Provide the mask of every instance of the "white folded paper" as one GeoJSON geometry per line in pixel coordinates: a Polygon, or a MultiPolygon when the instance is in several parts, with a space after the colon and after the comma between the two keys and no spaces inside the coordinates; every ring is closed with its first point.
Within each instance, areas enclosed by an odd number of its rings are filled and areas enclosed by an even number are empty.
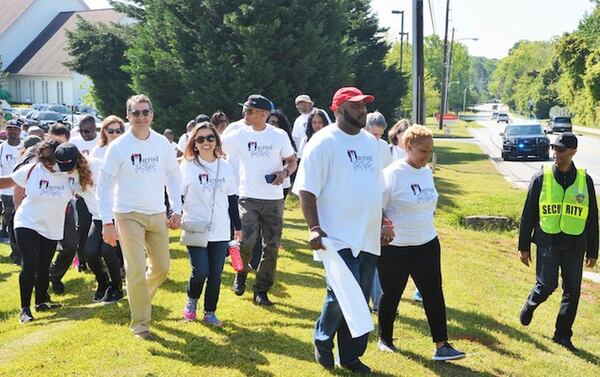
{"type": "Polygon", "coordinates": [[[356,279],[343,260],[333,246],[331,241],[326,238],[322,238],[322,243],[325,249],[316,251],[319,258],[323,263],[325,270],[328,284],[333,291],[339,304],[345,320],[349,328],[352,337],[357,338],[373,330],[374,326],[368,304],[365,299],[361,288],[356,279]]]}

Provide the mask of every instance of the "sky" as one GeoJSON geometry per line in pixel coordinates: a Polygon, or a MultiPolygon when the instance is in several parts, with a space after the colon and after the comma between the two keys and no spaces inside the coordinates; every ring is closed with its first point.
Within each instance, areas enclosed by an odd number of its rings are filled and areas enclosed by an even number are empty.
{"type": "MultiPolygon", "coordinates": [[[[492,58],[501,58],[507,55],[510,48],[520,40],[549,40],[554,36],[559,36],[566,32],[571,32],[577,28],[579,21],[586,12],[593,10],[594,4],[589,0],[450,0],[450,28],[455,27],[455,39],[468,38],[478,38],[478,41],[463,40],[471,55],[492,58]]],[[[401,16],[391,14],[391,10],[405,10],[404,30],[409,32],[412,39],[412,0],[371,0],[372,9],[377,13],[381,27],[389,28],[388,36],[389,40],[398,40],[400,30],[401,16]]],[[[436,33],[440,38],[444,38],[444,24],[446,0],[424,0],[424,29],[425,35],[436,33]],[[432,23],[429,3],[433,12],[434,22],[432,23]]],[[[108,7],[108,0],[84,0],[93,9],[108,7]]]]}

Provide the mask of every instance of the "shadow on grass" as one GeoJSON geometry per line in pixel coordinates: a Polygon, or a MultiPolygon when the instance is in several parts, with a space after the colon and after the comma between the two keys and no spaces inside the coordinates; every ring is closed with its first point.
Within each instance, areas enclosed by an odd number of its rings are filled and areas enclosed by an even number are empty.
{"type": "MultiPolygon", "coordinates": [[[[590,353],[578,347],[577,351],[573,352],[572,354],[592,364],[593,365],[600,365],[600,357],[596,355],[590,353]]],[[[550,337],[545,337],[550,341],[552,341],[550,337]]]]}
{"type": "Polygon", "coordinates": [[[458,204],[453,200],[451,199],[450,195],[459,195],[463,193],[463,191],[459,189],[459,185],[453,183],[446,179],[436,176],[435,179],[435,185],[437,190],[439,194],[438,203],[438,209],[443,210],[451,208],[458,208],[458,204]]]}
{"type": "MultiPolygon", "coordinates": [[[[523,359],[519,353],[506,349],[498,338],[492,334],[498,331],[515,340],[530,343],[538,349],[545,352],[550,352],[547,347],[527,333],[500,322],[490,316],[476,312],[447,307],[446,314],[449,320],[458,322],[459,326],[449,324],[449,333],[452,339],[463,339],[480,344],[485,347],[498,354],[505,355],[518,359],[523,359]]],[[[399,321],[410,326],[428,336],[430,336],[430,331],[426,319],[421,320],[400,316],[399,321]]],[[[422,305],[410,300],[401,303],[417,306],[422,309],[422,305]]]]}
{"type": "Polygon", "coordinates": [[[427,357],[405,350],[399,349],[398,353],[428,369],[439,376],[481,376],[490,377],[495,375],[485,372],[474,370],[466,366],[460,365],[460,361],[454,362],[444,362],[434,361],[427,357]]]}
{"type": "Polygon", "coordinates": [[[259,366],[268,366],[269,362],[263,353],[277,354],[299,360],[312,361],[312,345],[289,336],[276,332],[269,328],[253,330],[230,323],[226,324],[223,328],[209,328],[216,333],[225,337],[225,344],[217,344],[209,337],[203,337],[183,329],[178,320],[174,326],[164,322],[154,324],[155,328],[178,338],[177,342],[156,336],[154,341],[165,349],[151,348],[150,352],[156,356],[165,357],[195,365],[210,366],[220,368],[231,368],[239,370],[243,375],[260,376],[275,376],[271,372],[260,370],[259,366]]]}

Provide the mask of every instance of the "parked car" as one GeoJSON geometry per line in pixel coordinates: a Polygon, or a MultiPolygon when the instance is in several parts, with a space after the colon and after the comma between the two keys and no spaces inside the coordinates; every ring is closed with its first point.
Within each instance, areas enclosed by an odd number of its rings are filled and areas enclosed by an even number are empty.
{"type": "Polygon", "coordinates": [[[548,126],[546,130],[547,133],[560,132],[572,132],[572,128],[571,117],[567,116],[555,116],[549,121],[548,126]]]}
{"type": "Polygon", "coordinates": [[[509,115],[507,113],[501,112],[497,114],[497,123],[504,122],[508,124],[510,121],[509,115]]]}
{"type": "Polygon", "coordinates": [[[48,132],[49,126],[54,123],[59,122],[59,121],[65,123],[63,115],[61,113],[50,111],[42,111],[35,115],[34,120],[37,121],[37,126],[41,128],[44,132],[48,132]]]}
{"type": "Polygon", "coordinates": [[[24,118],[29,114],[34,111],[32,108],[15,108],[13,112],[14,115],[19,117],[20,118],[24,118]]]}
{"type": "Polygon", "coordinates": [[[504,132],[500,133],[503,138],[502,155],[502,159],[506,161],[521,158],[525,159],[530,158],[536,158],[544,161],[549,159],[549,155],[550,141],[544,132],[540,124],[508,124],[504,132]]]}
{"type": "Polygon", "coordinates": [[[497,119],[498,115],[498,112],[493,112],[491,116],[491,118],[492,120],[497,119]]]}
{"type": "Polygon", "coordinates": [[[498,110],[498,104],[493,104],[492,106],[492,110],[498,110]]]}

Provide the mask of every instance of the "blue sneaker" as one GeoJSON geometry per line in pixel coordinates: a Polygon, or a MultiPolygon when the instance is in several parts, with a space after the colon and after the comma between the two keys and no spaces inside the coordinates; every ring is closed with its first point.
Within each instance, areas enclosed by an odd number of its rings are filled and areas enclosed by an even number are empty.
{"type": "Polygon", "coordinates": [[[455,349],[451,344],[446,341],[440,348],[436,349],[432,359],[436,361],[445,361],[461,359],[466,357],[466,354],[463,352],[455,349]]]}
{"type": "Polygon", "coordinates": [[[423,302],[423,298],[419,290],[417,289],[416,289],[413,296],[413,300],[417,302],[423,302]]]}
{"type": "Polygon", "coordinates": [[[214,312],[206,312],[204,316],[203,321],[208,324],[211,325],[218,327],[222,327],[224,325],[223,324],[216,316],[214,312]]]}

